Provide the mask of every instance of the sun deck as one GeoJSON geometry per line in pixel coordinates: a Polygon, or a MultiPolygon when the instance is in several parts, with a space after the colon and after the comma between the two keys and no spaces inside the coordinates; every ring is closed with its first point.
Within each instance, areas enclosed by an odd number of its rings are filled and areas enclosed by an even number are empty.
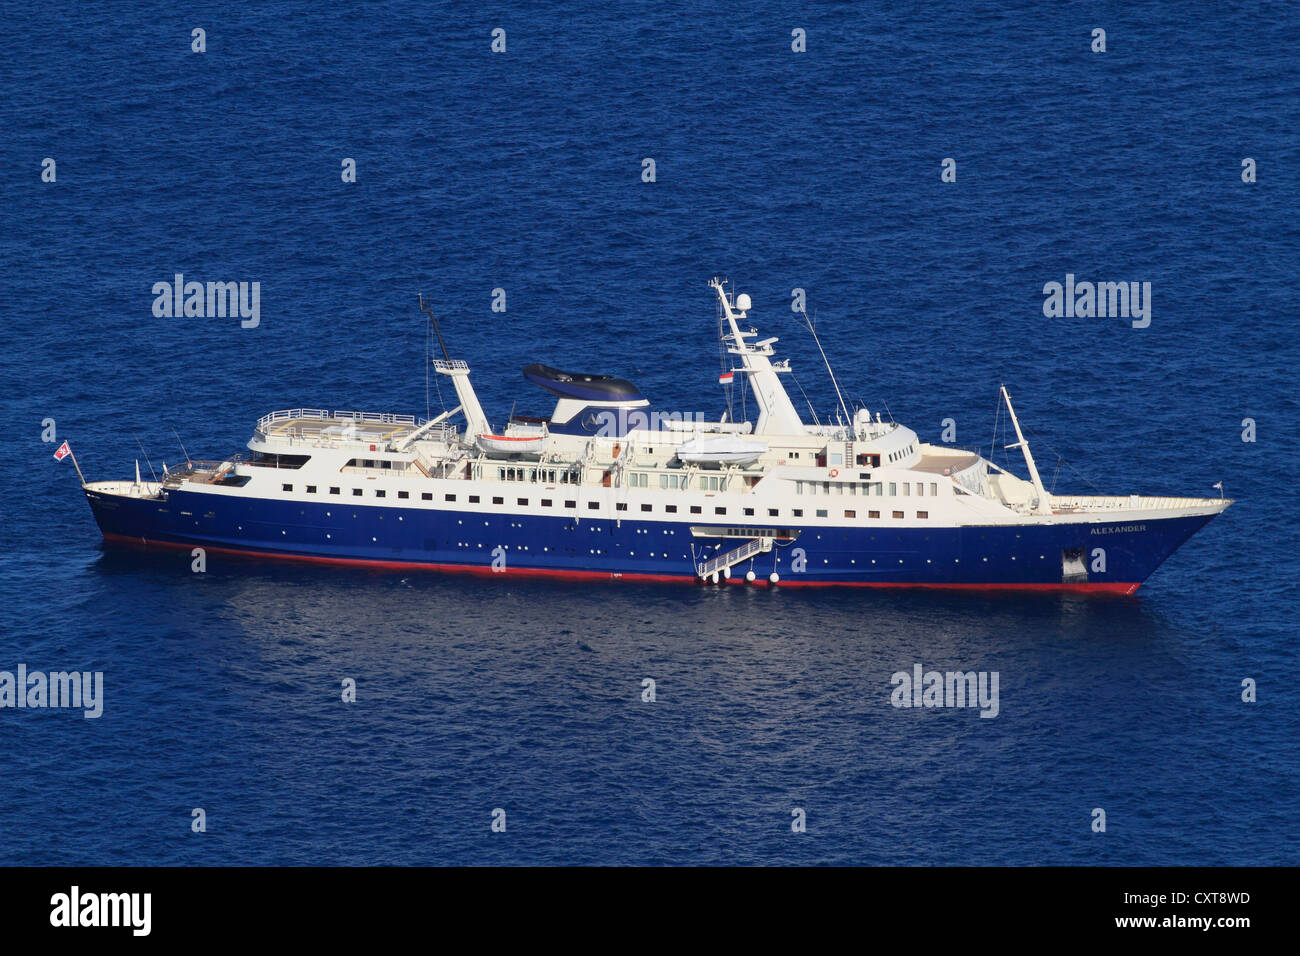
{"type": "Polygon", "coordinates": [[[962,455],[923,455],[920,460],[911,470],[934,474],[952,475],[970,468],[979,461],[979,456],[975,454],[966,454],[962,455]]]}
{"type": "Polygon", "coordinates": [[[406,436],[419,427],[415,417],[410,415],[348,411],[333,411],[301,408],[272,412],[258,421],[255,437],[265,440],[309,441],[316,444],[327,443],[355,443],[386,444],[406,436]]]}

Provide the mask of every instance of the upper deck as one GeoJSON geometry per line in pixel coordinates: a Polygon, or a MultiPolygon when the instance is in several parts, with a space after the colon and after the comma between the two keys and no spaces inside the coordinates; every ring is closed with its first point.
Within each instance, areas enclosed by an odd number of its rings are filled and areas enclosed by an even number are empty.
{"type": "MultiPolygon", "coordinates": [[[[252,442],[303,444],[318,447],[339,447],[357,445],[384,447],[408,437],[423,426],[413,415],[351,411],[333,411],[318,409],[299,408],[271,412],[258,420],[252,442]]],[[[424,437],[448,439],[455,434],[455,426],[439,425],[433,431],[426,429],[424,437]]]]}

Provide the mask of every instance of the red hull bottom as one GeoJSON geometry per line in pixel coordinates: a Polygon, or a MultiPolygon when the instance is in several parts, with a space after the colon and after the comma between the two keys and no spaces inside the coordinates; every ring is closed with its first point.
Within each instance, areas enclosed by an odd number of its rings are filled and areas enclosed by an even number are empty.
{"type": "MultiPolygon", "coordinates": [[[[106,542],[142,549],[160,549],[190,551],[200,546],[207,552],[309,564],[370,568],[382,570],[423,570],[491,577],[503,574],[516,578],[536,578],[578,581],[622,581],[699,584],[700,579],[679,575],[518,568],[496,572],[490,567],[453,564],[312,556],[246,549],[236,549],[135,538],[114,534],[104,534],[106,542]]],[[[1059,583],[982,583],[974,582],[932,583],[900,582],[822,582],[782,578],[777,587],[821,587],[922,588],[934,590],[1033,591],[1118,594],[1131,595],[1139,589],[1141,583],[1107,582],[1059,583]]],[[[752,586],[772,587],[767,578],[758,578],[752,586]]],[[[724,583],[748,584],[742,577],[733,577],[724,583]]]]}

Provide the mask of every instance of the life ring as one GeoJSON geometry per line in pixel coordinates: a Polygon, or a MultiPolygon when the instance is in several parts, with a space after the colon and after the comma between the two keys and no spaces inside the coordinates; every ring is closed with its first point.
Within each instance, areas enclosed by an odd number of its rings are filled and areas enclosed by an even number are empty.
{"type": "Polygon", "coordinates": [[[831,469],[829,473],[829,477],[833,478],[837,477],[839,473],[838,469],[831,469]]]}

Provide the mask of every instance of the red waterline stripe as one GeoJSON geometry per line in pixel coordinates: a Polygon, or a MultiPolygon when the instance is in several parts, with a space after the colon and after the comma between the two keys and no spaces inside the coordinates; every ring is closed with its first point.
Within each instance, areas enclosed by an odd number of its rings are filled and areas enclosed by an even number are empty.
{"type": "MultiPolygon", "coordinates": [[[[360,567],[395,570],[408,569],[490,576],[500,575],[487,566],[352,558],[338,558],[246,549],[238,549],[137,538],[115,534],[104,534],[105,541],[138,548],[162,548],[187,551],[197,547],[216,553],[331,566],[360,567]]],[[[811,581],[782,577],[779,586],[800,587],[839,587],[922,588],[948,590],[1049,591],[1064,592],[1134,594],[1141,583],[1104,582],[1064,583],[949,582],[945,583],[905,582],[855,582],[811,581]]],[[[581,581],[599,581],[618,580],[681,583],[697,583],[699,578],[682,575],[528,568],[515,568],[505,572],[514,577],[532,577],[581,581]]],[[[743,577],[734,576],[724,583],[747,584],[743,577]]],[[[758,576],[753,584],[771,585],[765,576],[758,576]]]]}

